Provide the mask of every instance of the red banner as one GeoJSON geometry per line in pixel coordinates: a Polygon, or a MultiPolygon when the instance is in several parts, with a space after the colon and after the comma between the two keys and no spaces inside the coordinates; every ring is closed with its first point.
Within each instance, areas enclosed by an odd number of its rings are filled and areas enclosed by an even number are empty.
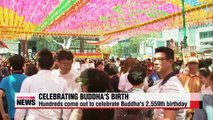
{"type": "Polygon", "coordinates": [[[100,53],[73,53],[74,57],[77,58],[102,58],[102,54],[100,53]]]}

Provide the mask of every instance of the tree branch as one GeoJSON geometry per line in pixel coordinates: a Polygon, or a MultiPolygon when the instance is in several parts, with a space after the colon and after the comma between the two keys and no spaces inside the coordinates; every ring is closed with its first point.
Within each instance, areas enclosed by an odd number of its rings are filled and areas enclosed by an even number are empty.
{"type": "Polygon", "coordinates": [[[71,39],[73,38],[71,36],[67,41],[67,43],[65,47],[67,49],[69,49],[72,41],[78,38],[71,39]]]}
{"type": "Polygon", "coordinates": [[[53,43],[54,41],[55,43],[61,45],[64,49],[64,44],[56,41],[56,40],[53,39],[53,43]]]}
{"type": "Polygon", "coordinates": [[[53,43],[54,42],[57,44],[62,45],[62,43],[58,42],[57,41],[53,39],[53,43]]]}

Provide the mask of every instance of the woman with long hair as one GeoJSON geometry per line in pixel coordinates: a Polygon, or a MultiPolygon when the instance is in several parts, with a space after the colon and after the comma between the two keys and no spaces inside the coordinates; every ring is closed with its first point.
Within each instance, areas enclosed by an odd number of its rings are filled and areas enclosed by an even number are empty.
{"type": "Polygon", "coordinates": [[[213,74],[212,76],[213,73],[211,72],[210,71],[208,68],[204,67],[202,68],[200,68],[199,71],[199,75],[202,81],[203,83],[204,81],[204,84],[201,88],[201,93],[204,94],[213,94],[213,74]]]}
{"type": "Polygon", "coordinates": [[[127,91],[132,88],[132,84],[130,83],[129,82],[127,78],[127,76],[129,72],[129,71],[133,65],[135,65],[137,61],[133,58],[128,58],[124,61],[123,70],[120,77],[118,88],[120,91],[127,91]]]}
{"type": "Polygon", "coordinates": [[[213,72],[209,72],[211,71],[206,67],[204,67],[199,69],[199,75],[201,78],[201,79],[204,83],[204,84],[201,89],[201,93],[203,94],[202,102],[203,100],[203,109],[197,109],[194,114],[193,119],[194,120],[209,120],[213,118],[212,112],[213,110],[213,72]]]}

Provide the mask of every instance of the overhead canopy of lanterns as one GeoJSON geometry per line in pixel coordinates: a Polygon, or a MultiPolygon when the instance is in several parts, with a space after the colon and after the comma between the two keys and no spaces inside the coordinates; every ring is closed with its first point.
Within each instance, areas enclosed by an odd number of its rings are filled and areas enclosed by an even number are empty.
{"type": "MultiPolygon", "coordinates": [[[[41,35],[76,36],[96,38],[102,36],[105,41],[95,44],[103,44],[116,38],[127,36],[133,36],[137,34],[146,34],[152,32],[159,32],[159,31],[177,28],[182,28],[183,24],[182,15],[182,5],[181,0],[0,0],[0,38],[3,39],[22,38],[27,35],[41,35]]],[[[184,0],[186,15],[186,23],[187,27],[194,26],[199,26],[203,24],[213,24],[213,4],[212,0],[184,0]]]]}

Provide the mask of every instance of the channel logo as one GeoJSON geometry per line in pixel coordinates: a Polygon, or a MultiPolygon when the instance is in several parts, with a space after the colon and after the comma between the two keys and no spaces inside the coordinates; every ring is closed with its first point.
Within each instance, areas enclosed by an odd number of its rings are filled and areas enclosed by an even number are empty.
{"type": "Polygon", "coordinates": [[[16,105],[19,106],[34,106],[36,102],[35,101],[35,96],[18,96],[16,101],[16,105]]]}

